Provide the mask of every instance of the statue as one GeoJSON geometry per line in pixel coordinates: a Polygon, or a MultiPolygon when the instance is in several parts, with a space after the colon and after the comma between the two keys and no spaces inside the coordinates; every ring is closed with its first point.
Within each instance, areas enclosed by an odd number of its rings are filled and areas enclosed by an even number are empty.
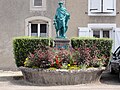
{"type": "Polygon", "coordinates": [[[59,7],[57,8],[55,17],[54,22],[55,27],[56,31],[56,37],[59,38],[66,38],[66,32],[68,28],[68,20],[70,19],[70,15],[67,11],[65,7],[63,7],[63,3],[61,0],[59,3],[59,7]]]}

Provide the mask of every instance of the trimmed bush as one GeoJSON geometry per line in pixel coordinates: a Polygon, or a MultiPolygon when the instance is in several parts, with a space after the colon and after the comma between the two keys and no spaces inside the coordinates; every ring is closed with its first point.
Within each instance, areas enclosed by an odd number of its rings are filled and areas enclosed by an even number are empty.
{"type": "Polygon", "coordinates": [[[14,56],[16,63],[16,64],[18,67],[23,66],[24,66],[25,59],[27,58],[29,53],[31,52],[31,53],[35,51],[33,50],[35,50],[41,46],[53,46],[53,39],[49,38],[45,38],[31,37],[17,37],[13,39],[13,44],[14,56]]]}
{"type": "Polygon", "coordinates": [[[71,46],[76,49],[79,48],[83,48],[87,47],[90,48],[97,47],[97,50],[99,50],[99,52],[97,56],[99,57],[97,58],[104,59],[105,59],[105,66],[108,64],[110,57],[112,46],[112,40],[107,38],[99,38],[85,37],[73,37],[71,40],[71,46]]]}

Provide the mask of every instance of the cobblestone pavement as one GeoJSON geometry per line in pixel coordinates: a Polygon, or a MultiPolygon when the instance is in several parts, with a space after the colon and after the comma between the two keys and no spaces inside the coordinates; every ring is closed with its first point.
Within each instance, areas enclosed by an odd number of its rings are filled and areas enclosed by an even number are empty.
{"type": "Polygon", "coordinates": [[[29,83],[24,81],[23,78],[22,73],[20,71],[16,71],[12,72],[13,71],[2,71],[1,69],[0,74],[0,90],[120,90],[120,83],[118,81],[117,75],[112,75],[107,72],[104,72],[102,75],[100,82],[89,84],[72,85],[64,86],[42,86],[44,85],[40,86],[33,86],[33,85],[29,83]]]}

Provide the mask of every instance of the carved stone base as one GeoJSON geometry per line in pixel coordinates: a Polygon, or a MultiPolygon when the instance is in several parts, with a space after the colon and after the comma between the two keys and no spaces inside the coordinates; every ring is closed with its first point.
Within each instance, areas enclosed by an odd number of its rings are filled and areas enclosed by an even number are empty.
{"type": "Polygon", "coordinates": [[[102,72],[106,69],[104,67],[102,68],[90,68],[83,70],[84,69],[76,70],[66,70],[62,69],[64,70],[60,69],[53,70],[45,69],[36,69],[24,67],[19,67],[19,68],[22,72],[25,80],[31,83],[33,84],[31,85],[73,85],[82,84],[91,83],[98,82],[100,80],[102,72]]]}
{"type": "Polygon", "coordinates": [[[66,49],[70,47],[69,46],[70,40],[66,39],[62,39],[56,38],[54,41],[54,46],[59,49],[62,48],[66,49]]]}

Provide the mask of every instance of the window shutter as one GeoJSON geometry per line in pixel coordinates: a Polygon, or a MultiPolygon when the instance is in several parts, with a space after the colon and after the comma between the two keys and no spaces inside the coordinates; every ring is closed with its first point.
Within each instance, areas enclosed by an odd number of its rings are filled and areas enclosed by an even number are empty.
{"type": "Polygon", "coordinates": [[[115,42],[114,40],[115,44],[115,50],[119,45],[120,47],[120,28],[116,28],[115,33],[115,42]]]}
{"type": "Polygon", "coordinates": [[[87,37],[91,36],[91,31],[90,33],[89,28],[85,27],[78,27],[79,33],[79,37],[87,37]]]}
{"type": "Polygon", "coordinates": [[[103,12],[114,12],[115,8],[114,7],[114,2],[115,4],[114,0],[103,0],[103,12]]]}
{"type": "Polygon", "coordinates": [[[89,0],[90,4],[90,9],[89,7],[90,11],[91,12],[101,12],[101,0],[89,0]]]}

